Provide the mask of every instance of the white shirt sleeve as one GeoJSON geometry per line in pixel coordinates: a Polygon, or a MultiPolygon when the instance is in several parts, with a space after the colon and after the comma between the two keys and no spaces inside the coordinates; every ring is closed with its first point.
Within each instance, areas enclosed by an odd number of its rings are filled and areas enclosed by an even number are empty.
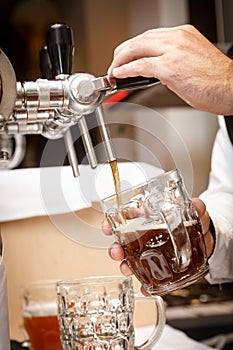
{"type": "MultiPolygon", "coordinates": [[[[0,251],[0,350],[10,350],[9,329],[8,311],[7,290],[6,270],[3,258],[0,251]]],[[[0,237],[0,242],[1,240],[1,235],[0,237]]]]}
{"type": "Polygon", "coordinates": [[[233,282],[233,146],[229,138],[224,119],[221,115],[219,118],[219,123],[220,127],[217,133],[213,149],[210,175],[208,189],[199,197],[205,202],[206,206],[214,225],[216,234],[216,242],[214,251],[209,260],[210,270],[206,280],[213,284],[218,283],[233,282]]]}

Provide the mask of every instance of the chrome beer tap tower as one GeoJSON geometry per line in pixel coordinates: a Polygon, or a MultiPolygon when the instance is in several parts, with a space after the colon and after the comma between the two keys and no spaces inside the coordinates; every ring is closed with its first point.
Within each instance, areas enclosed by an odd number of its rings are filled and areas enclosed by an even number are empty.
{"type": "Polygon", "coordinates": [[[71,28],[65,24],[54,24],[46,31],[46,46],[40,50],[40,62],[42,78],[33,81],[17,82],[14,71],[6,55],[0,49],[0,169],[9,169],[17,167],[24,156],[25,146],[24,135],[33,134],[40,134],[49,139],[64,138],[67,155],[75,177],[79,176],[78,161],[70,129],[74,125],[78,125],[88,161],[93,169],[97,166],[97,159],[85,117],[91,114],[95,114],[108,162],[112,162],[116,159],[105,121],[102,103],[104,97],[119,90],[144,88],[159,83],[158,79],[140,77],[125,79],[117,79],[107,76],[97,78],[87,73],[71,73],[73,52],[73,36],[71,28]]]}

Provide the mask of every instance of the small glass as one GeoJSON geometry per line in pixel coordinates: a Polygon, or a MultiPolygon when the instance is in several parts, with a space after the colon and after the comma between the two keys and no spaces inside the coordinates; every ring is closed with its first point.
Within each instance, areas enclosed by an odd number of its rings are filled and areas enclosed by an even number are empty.
{"type": "Polygon", "coordinates": [[[62,350],[58,323],[57,308],[56,285],[56,281],[50,280],[42,281],[29,283],[22,287],[22,314],[24,327],[29,337],[31,349],[34,350],[62,350]]]}

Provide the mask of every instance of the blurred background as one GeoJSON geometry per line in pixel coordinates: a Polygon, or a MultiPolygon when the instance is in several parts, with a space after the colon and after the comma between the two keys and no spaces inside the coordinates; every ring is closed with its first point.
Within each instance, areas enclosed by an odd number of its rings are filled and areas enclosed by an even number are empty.
{"type": "MultiPolygon", "coordinates": [[[[73,29],[75,44],[73,72],[86,72],[98,76],[105,75],[111,61],[114,49],[121,42],[146,30],[157,27],[175,26],[186,23],[192,23],[210,40],[226,52],[233,40],[233,29],[232,25],[233,1],[219,0],[94,0],[1,0],[0,19],[0,46],[7,55],[13,65],[18,80],[34,80],[40,77],[39,62],[39,50],[45,43],[45,33],[49,25],[58,22],[67,23],[73,29]]],[[[144,161],[167,170],[178,166],[184,175],[190,195],[197,196],[207,187],[212,147],[218,127],[216,116],[195,110],[187,105],[164,86],[157,86],[149,89],[129,94],[123,101],[108,108],[106,100],[106,118],[108,122],[118,158],[125,161],[144,161]],[[121,143],[122,139],[126,140],[127,147],[121,143]]],[[[24,336],[20,313],[20,285],[31,280],[77,276],[81,274],[94,274],[119,273],[118,265],[109,259],[106,251],[80,246],[64,237],[46,216],[2,223],[2,232],[5,244],[5,256],[8,272],[10,322],[12,338],[23,340],[24,336]]],[[[39,136],[27,136],[27,153],[19,168],[39,167],[42,153],[47,140],[39,136]]],[[[97,230],[100,230],[101,216],[86,209],[77,214],[81,217],[92,218],[97,230]]],[[[54,166],[58,165],[55,153],[45,165],[54,166]]],[[[64,149],[63,141],[59,139],[56,143],[56,154],[64,149]]],[[[80,152],[81,162],[85,163],[79,142],[77,147],[80,152]]]]}
{"type": "MultiPolygon", "coordinates": [[[[230,40],[229,29],[224,31],[219,10],[221,1],[212,1],[176,0],[172,1],[148,0],[105,1],[81,0],[56,1],[48,0],[7,0],[1,1],[0,44],[12,63],[19,81],[32,80],[40,78],[39,57],[39,51],[45,43],[45,33],[51,23],[59,22],[66,23],[72,27],[74,33],[75,51],[73,62],[73,72],[87,72],[96,76],[104,75],[111,61],[114,49],[119,43],[148,29],[159,27],[173,26],[191,22],[213,42],[222,45],[225,50],[230,40]]],[[[116,108],[122,108],[120,104],[109,110],[107,116],[110,126],[112,139],[119,138],[132,139],[138,142],[139,146],[135,143],[128,148],[126,154],[122,155],[120,145],[117,146],[118,158],[133,160],[145,160],[146,155],[142,148],[149,149],[156,156],[154,162],[161,165],[165,170],[173,168],[175,163],[180,167],[186,178],[186,182],[193,195],[198,195],[207,185],[210,160],[210,154],[215,133],[217,129],[217,120],[214,116],[206,117],[206,113],[194,110],[186,106],[182,101],[163,86],[159,86],[129,96],[124,101],[150,108],[150,112],[144,109],[144,117],[141,109],[138,113],[136,106],[119,112],[116,108]],[[154,110],[168,121],[163,128],[166,140],[160,140],[154,135],[146,141],[145,133],[142,132],[142,125],[151,130],[158,130],[158,118],[151,118],[154,110]],[[181,151],[181,147],[187,147],[187,151],[190,155],[194,174],[182,163],[182,159],[186,160],[181,151]],[[174,134],[179,134],[182,146],[174,141],[174,134]],[[195,181],[189,180],[192,174],[195,181]]],[[[39,136],[27,136],[27,153],[20,167],[34,167],[40,164],[41,154],[47,140],[39,136]]],[[[82,145],[77,139],[77,147],[79,151],[81,162],[84,162],[82,145]]],[[[46,165],[58,165],[56,155],[47,161],[46,165]]],[[[229,8],[231,1],[223,1],[226,15],[230,13],[229,8]]],[[[62,139],[55,142],[57,149],[63,151],[64,147],[62,139]]],[[[148,155],[146,161],[153,162],[148,155]]],[[[229,20],[224,18],[224,23],[228,24],[229,20]]]]}

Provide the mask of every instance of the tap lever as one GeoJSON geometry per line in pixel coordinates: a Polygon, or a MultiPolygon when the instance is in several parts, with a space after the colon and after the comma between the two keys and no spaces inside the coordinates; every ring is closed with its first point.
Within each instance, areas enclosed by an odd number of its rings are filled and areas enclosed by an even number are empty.
{"type": "Polygon", "coordinates": [[[150,77],[145,77],[141,76],[125,78],[118,78],[110,77],[108,75],[93,79],[93,83],[97,91],[104,92],[107,94],[122,90],[133,90],[147,88],[156,85],[161,82],[156,78],[150,77]]]}
{"type": "Polygon", "coordinates": [[[40,51],[39,54],[39,61],[40,65],[41,77],[45,79],[51,80],[54,79],[52,66],[47,46],[43,46],[40,51]]]}
{"type": "Polygon", "coordinates": [[[54,24],[47,30],[46,35],[47,45],[50,58],[52,65],[53,71],[53,75],[55,76],[63,74],[71,74],[72,66],[72,61],[74,48],[73,39],[73,34],[71,29],[68,25],[64,24],[54,24]]]}
{"type": "Polygon", "coordinates": [[[147,88],[156,85],[161,82],[156,78],[150,77],[136,76],[138,77],[120,78],[114,78],[115,80],[115,88],[117,91],[122,90],[133,90],[147,88]]]}

